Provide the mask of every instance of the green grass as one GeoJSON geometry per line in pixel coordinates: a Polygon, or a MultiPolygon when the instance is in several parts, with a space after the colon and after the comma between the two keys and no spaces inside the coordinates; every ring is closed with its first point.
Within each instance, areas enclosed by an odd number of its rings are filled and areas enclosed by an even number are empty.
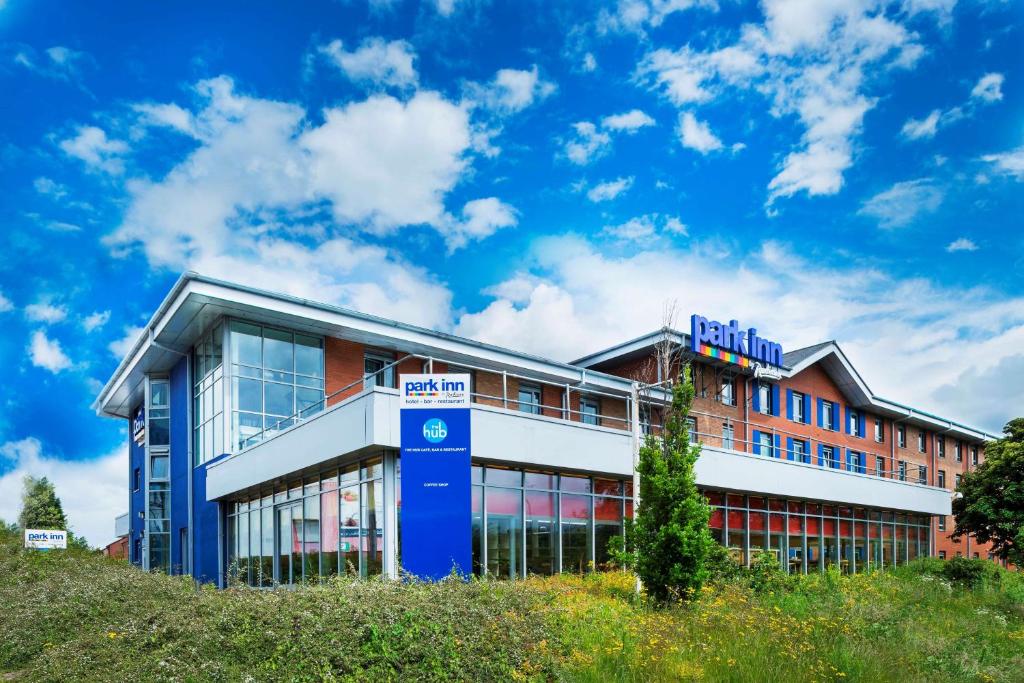
{"type": "Polygon", "coordinates": [[[652,680],[765,681],[1024,681],[1024,583],[1021,576],[992,568],[974,589],[948,583],[941,563],[927,562],[893,572],[844,577],[833,574],[769,581],[756,593],[744,578],[706,589],[690,605],[654,611],[632,596],[633,576],[623,573],[557,577],[516,582],[481,581],[426,584],[338,579],[319,586],[273,591],[196,589],[188,579],[145,574],[123,563],[81,551],[28,553],[19,548],[17,537],[0,537],[0,680],[255,680],[479,680],[647,681],[652,680]]]}

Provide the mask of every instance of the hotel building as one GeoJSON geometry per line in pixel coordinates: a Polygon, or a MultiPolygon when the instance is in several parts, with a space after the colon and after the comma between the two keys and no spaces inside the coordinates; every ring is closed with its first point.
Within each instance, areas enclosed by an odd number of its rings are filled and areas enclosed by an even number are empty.
{"type": "Polygon", "coordinates": [[[98,414],[128,420],[130,444],[127,543],[130,561],[145,569],[188,575],[223,586],[232,578],[258,587],[309,581],[340,572],[395,575],[399,572],[402,496],[398,379],[402,374],[457,372],[471,375],[471,533],[474,572],[506,577],[601,568],[608,563],[608,539],[621,534],[623,518],[632,514],[634,436],[657,431],[668,395],[658,387],[657,349],[671,349],[672,363],[690,362],[697,394],[691,415],[691,438],[704,446],[697,464],[697,481],[713,506],[711,533],[743,563],[760,549],[774,553],[789,572],[809,572],[835,564],[847,573],[900,564],[924,555],[987,557],[988,549],[970,539],[952,542],[951,500],[958,477],[984,458],[984,443],[996,436],[874,395],[834,341],[781,354],[770,363],[691,339],[691,334],[661,330],[567,364],[332,306],[187,273],[175,284],[94,403],[98,414]]]}

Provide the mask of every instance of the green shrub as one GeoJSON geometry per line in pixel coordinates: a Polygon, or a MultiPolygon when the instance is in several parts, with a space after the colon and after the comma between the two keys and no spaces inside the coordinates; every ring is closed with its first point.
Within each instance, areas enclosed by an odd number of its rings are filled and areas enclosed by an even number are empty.
{"type": "Polygon", "coordinates": [[[952,584],[968,588],[980,588],[987,585],[998,584],[1000,577],[1000,567],[990,561],[971,558],[956,557],[945,561],[942,574],[944,578],[952,584]]]}

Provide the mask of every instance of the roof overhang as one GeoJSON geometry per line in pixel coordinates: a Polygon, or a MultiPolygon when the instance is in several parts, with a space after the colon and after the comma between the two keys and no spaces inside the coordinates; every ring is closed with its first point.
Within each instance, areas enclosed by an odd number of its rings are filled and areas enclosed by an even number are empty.
{"type": "Polygon", "coordinates": [[[132,408],[142,400],[144,379],[147,374],[166,372],[184,355],[188,354],[199,337],[218,319],[228,316],[319,335],[346,339],[369,345],[396,349],[401,352],[433,357],[455,364],[462,363],[490,370],[526,374],[539,380],[602,391],[626,394],[631,390],[631,380],[487,344],[338,307],[213,279],[189,271],[178,280],[98,396],[93,407],[101,415],[128,418],[132,408]]]}

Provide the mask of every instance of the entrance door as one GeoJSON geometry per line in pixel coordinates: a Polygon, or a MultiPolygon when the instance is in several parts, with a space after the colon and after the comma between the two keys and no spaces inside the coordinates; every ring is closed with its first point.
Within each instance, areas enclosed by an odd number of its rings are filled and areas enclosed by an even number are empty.
{"type": "Polygon", "coordinates": [[[286,585],[302,582],[302,536],[303,532],[302,501],[278,507],[276,511],[277,522],[276,567],[275,582],[286,585]]]}

